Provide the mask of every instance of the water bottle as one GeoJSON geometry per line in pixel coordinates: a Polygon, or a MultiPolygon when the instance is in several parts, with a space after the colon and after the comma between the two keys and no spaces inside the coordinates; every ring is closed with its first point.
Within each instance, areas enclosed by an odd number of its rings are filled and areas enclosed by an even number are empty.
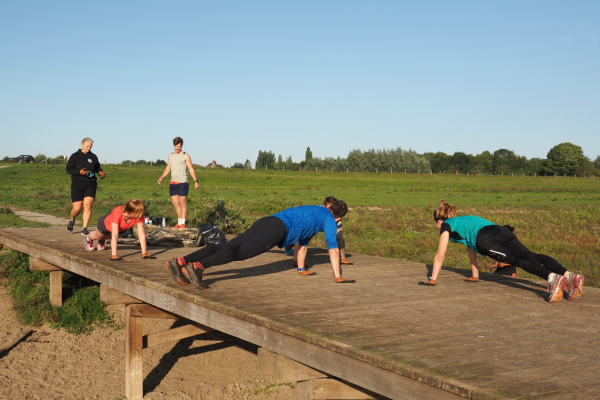
{"type": "Polygon", "coordinates": [[[166,227],[166,221],[164,216],[162,219],[162,227],[166,227]]]}

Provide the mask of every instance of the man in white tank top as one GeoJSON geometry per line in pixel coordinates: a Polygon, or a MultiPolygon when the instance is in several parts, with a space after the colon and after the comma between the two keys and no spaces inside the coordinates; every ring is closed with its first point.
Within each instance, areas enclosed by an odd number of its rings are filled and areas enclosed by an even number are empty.
{"type": "Polygon", "coordinates": [[[178,223],[172,228],[185,228],[185,224],[187,211],[187,197],[189,188],[188,177],[188,171],[194,180],[194,186],[196,190],[200,187],[189,155],[182,151],[183,139],[177,136],[173,141],[175,153],[169,154],[167,166],[158,181],[159,186],[166,176],[171,172],[171,178],[169,191],[178,219],[178,223]]]}

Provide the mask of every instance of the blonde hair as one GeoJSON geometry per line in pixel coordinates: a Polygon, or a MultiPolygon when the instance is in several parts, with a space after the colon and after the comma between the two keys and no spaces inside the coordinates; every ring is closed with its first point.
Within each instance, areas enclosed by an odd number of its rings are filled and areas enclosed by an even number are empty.
{"type": "Polygon", "coordinates": [[[441,199],[439,202],[440,205],[436,211],[434,211],[434,220],[436,221],[440,220],[444,221],[450,218],[456,217],[456,207],[453,205],[446,202],[445,200],[441,199]]]}
{"type": "Polygon", "coordinates": [[[142,201],[138,199],[132,199],[125,204],[124,211],[125,211],[129,214],[135,218],[140,218],[144,213],[144,209],[145,211],[144,205],[142,201]]]}

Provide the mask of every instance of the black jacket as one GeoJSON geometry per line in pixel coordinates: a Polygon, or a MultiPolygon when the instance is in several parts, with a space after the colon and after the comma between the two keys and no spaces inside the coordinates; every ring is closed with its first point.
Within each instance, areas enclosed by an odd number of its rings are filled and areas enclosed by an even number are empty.
{"type": "Polygon", "coordinates": [[[97,173],[102,171],[99,161],[96,155],[91,152],[84,154],[80,148],[78,151],[72,154],[68,160],[66,167],[66,172],[72,176],[72,184],[83,185],[85,186],[97,184],[97,173]],[[88,171],[94,172],[94,176],[91,177],[80,175],[80,170],[84,168],[88,171]]]}

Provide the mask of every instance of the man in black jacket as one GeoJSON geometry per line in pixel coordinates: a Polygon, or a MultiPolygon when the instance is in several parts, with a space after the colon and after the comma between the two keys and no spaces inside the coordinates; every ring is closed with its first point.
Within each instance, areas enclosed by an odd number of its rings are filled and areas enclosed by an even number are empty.
{"type": "Polygon", "coordinates": [[[75,219],[80,213],[83,205],[83,227],[81,233],[83,235],[88,235],[87,226],[91,216],[93,202],[96,196],[97,180],[97,176],[104,180],[105,175],[101,167],[96,155],[91,152],[93,140],[85,137],[81,143],[81,149],[71,155],[67,163],[66,172],[71,175],[71,197],[72,203],[71,218],[66,229],[71,233],[75,223],[75,219]]]}

